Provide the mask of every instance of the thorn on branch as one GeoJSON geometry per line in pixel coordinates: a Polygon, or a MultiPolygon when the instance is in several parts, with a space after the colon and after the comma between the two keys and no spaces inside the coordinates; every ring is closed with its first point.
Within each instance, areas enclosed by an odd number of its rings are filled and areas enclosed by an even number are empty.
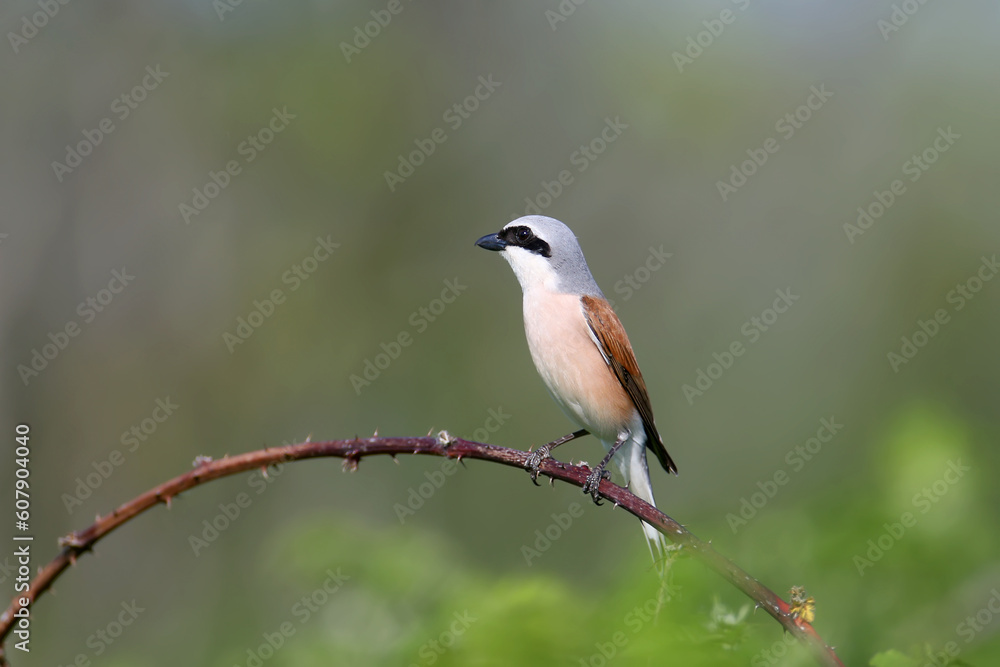
{"type": "Polygon", "coordinates": [[[84,548],[85,543],[75,531],[58,539],[58,545],[61,547],[68,547],[75,551],[84,548]]]}

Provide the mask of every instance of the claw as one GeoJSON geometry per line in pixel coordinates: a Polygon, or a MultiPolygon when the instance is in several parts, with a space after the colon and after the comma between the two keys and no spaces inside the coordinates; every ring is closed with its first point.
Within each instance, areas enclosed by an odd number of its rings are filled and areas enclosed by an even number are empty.
{"type": "MultiPolygon", "coordinates": [[[[557,439],[539,447],[528,455],[524,467],[529,473],[533,483],[538,487],[537,478],[541,464],[543,460],[550,457],[550,451],[556,447],[582,436],[588,435],[588,430],[582,429],[557,439]]],[[[554,480],[550,476],[550,483],[554,480]]]]}
{"type": "Polygon", "coordinates": [[[549,448],[546,446],[542,446],[529,454],[524,467],[529,473],[531,480],[536,486],[540,486],[537,481],[537,477],[540,471],[540,467],[542,462],[545,458],[549,458],[549,448]]]}
{"type": "Polygon", "coordinates": [[[599,466],[589,474],[583,487],[583,492],[590,495],[596,505],[602,505],[599,493],[599,488],[600,482],[604,479],[610,479],[610,473],[604,468],[599,466]]]}

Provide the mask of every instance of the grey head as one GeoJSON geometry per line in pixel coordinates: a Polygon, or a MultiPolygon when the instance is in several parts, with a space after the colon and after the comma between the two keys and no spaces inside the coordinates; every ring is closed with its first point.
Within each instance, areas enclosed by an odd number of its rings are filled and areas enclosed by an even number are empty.
{"type": "Polygon", "coordinates": [[[575,235],[564,223],[550,217],[533,215],[517,219],[507,224],[497,233],[484,236],[476,241],[476,245],[488,250],[497,251],[509,262],[524,292],[543,287],[557,292],[578,295],[603,296],[590,271],[575,235]]]}

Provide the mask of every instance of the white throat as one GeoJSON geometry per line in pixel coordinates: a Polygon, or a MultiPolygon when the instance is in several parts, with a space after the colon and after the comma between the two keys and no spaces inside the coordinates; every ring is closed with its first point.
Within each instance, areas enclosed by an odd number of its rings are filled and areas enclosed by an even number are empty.
{"type": "Polygon", "coordinates": [[[548,258],[519,247],[508,247],[501,254],[510,265],[524,292],[536,289],[543,288],[551,292],[559,292],[559,277],[550,262],[548,258]]]}

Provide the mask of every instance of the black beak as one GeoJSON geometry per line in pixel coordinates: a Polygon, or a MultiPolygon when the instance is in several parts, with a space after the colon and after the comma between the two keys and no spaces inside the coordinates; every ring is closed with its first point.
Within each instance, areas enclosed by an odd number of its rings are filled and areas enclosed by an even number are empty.
{"type": "Polygon", "coordinates": [[[496,234],[489,234],[482,237],[475,242],[475,245],[491,251],[499,251],[503,250],[507,247],[507,243],[501,239],[500,235],[495,233],[496,234]]]}

